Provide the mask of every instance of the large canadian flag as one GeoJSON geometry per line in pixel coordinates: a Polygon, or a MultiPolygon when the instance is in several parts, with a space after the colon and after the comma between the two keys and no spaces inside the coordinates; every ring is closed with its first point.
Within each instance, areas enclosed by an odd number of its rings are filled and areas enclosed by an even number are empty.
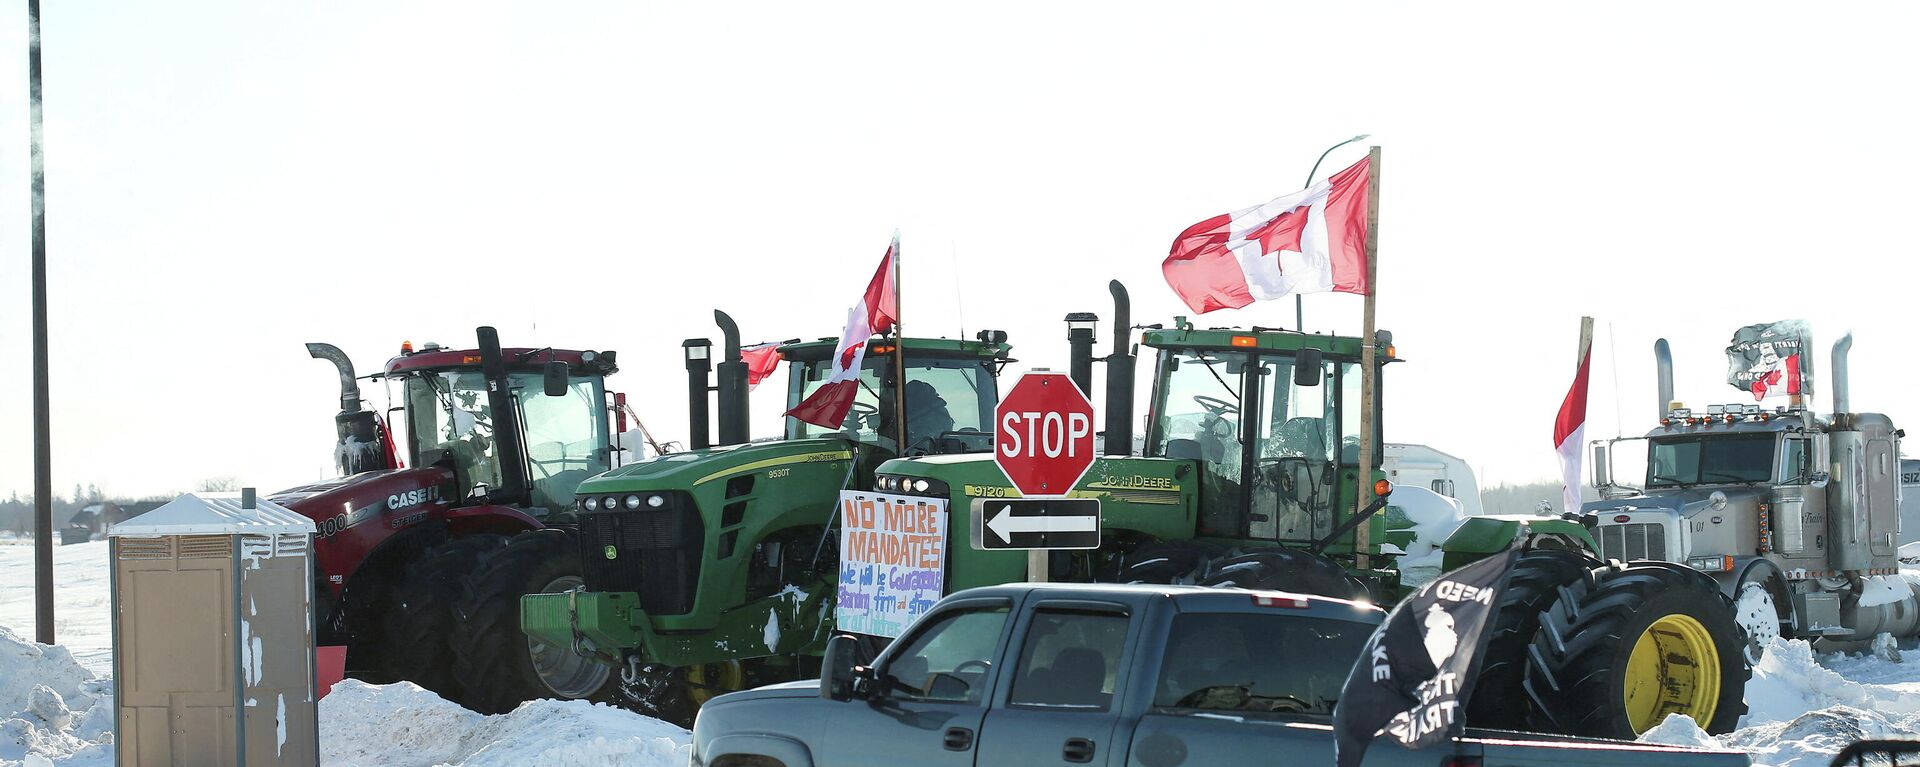
{"type": "Polygon", "coordinates": [[[896,233],[878,269],[858,302],[849,311],[846,325],[839,340],[829,376],[823,385],[785,414],[805,422],[827,428],[840,428],[859,390],[859,376],[868,339],[895,327],[898,316],[898,297],[893,277],[895,260],[899,253],[899,237],[896,233]]]}
{"type": "Polygon", "coordinates": [[[1581,507],[1580,494],[1584,436],[1584,422],[1586,417],[1590,360],[1590,342],[1582,347],[1575,379],[1557,414],[1554,430],[1554,442],[1563,477],[1563,497],[1564,511],[1578,513],[1581,507]]]}
{"type": "Polygon", "coordinates": [[[1365,294],[1369,291],[1365,261],[1370,162],[1364,158],[1352,166],[1301,191],[1258,206],[1213,217],[1189,227],[1179,235],[1163,265],[1163,274],[1174,291],[1197,313],[1245,306],[1258,300],[1270,300],[1294,293],[1334,291],[1365,294]]]}

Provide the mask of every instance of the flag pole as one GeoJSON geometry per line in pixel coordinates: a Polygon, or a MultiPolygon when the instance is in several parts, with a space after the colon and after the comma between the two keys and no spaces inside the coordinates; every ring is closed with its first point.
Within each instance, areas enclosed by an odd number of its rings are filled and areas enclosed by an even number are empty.
{"type": "Polygon", "coordinates": [[[901,297],[901,257],[898,232],[896,229],[891,256],[892,280],[894,291],[894,324],[895,340],[893,352],[896,370],[895,401],[897,455],[904,456],[908,447],[907,438],[908,433],[905,415],[905,393],[907,381],[907,371],[904,360],[904,335],[901,317],[903,313],[901,297]]]}
{"type": "MultiPolygon", "coordinates": [[[[1378,448],[1376,436],[1378,429],[1375,416],[1377,399],[1377,363],[1375,306],[1378,289],[1377,278],[1377,231],[1381,169],[1381,149],[1376,145],[1369,149],[1369,179],[1365,246],[1367,285],[1363,306],[1363,334],[1361,340],[1362,386],[1356,503],[1351,513],[1357,514],[1371,502],[1374,457],[1378,448]]],[[[1355,528],[1354,548],[1356,568],[1361,570],[1370,569],[1369,523],[1362,523],[1355,528]]]]}

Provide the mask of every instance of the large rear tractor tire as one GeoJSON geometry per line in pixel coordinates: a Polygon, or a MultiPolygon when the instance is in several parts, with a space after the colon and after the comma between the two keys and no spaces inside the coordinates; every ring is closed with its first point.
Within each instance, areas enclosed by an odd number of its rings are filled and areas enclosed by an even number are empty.
{"type": "Polygon", "coordinates": [[[542,698],[609,700],[618,683],[614,668],[575,653],[571,646],[550,646],[526,636],[520,629],[519,598],[526,594],[563,592],[584,584],[576,541],[569,532],[559,529],[544,529],[519,534],[481,561],[467,580],[457,608],[461,623],[451,632],[449,641],[454,657],[453,669],[462,692],[456,702],[485,714],[506,713],[524,701],[542,698]]]}
{"type": "Polygon", "coordinates": [[[1529,704],[1524,687],[1528,650],[1540,626],[1540,616],[1558,597],[1558,587],[1577,580],[1598,562],[1574,550],[1535,550],[1522,554],[1515,562],[1507,587],[1487,630],[1488,636],[1466,715],[1467,722],[1476,727],[1517,730],[1527,729],[1529,704]]]}
{"type": "Polygon", "coordinates": [[[463,593],[462,582],[482,558],[506,544],[504,535],[476,534],[444,541],[427,549],[404,567],[401,578],[389,586],[379,657],[389,678],[410,681],[448,699],[457,695],[447,638],[457,620],[455,605],[463,593]]]}
{"type": "Polygon", "coordinates": [[[1734,618],[1733,606],[1711,578],[1683,566],[1657,562],[1609,562],[1560,587],[1557,601],[1541,615],[1541,625],[1531,647],[1523,685],[1530,704],[1529,729],[1570,735],[1630,739],[1661,723],[1671,712],[1689,715],[1710,734],[1730,733],[1745,712],[1744,689],[1751,672],[1744,658],[1745,638],[1734,618]]]}
{"type": "Polygon", "coordinates": [[[1166,584],[1189,584],[1197,582],[1211,560],[1224,554],[1226,549],[1215,544],[1190,540],[1175,540],[1148,543],[1138,546],[1124,556],[1117,569],[1117,581],[1121,583],[1166,584]]]}

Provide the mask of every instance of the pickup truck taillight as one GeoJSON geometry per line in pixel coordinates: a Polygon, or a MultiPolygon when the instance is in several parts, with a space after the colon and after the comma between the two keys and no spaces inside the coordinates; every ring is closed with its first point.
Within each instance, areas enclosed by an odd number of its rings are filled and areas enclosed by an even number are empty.
{"type": "Polygon", "coordinates": [[[1306,598],[1294,596],[1270,595],[1260,595],[1256,594],[1252,598],[1255,605],[1260,607],[1279,608],[1304,609],[1310,606],[1306,598]]]}
{"type": "Polygon", "coordinates": [[[1449,756],[1441,761],[1441,767],[1481,767],[1482,763],[1481,758],[1474,756],[1449,756]]]}

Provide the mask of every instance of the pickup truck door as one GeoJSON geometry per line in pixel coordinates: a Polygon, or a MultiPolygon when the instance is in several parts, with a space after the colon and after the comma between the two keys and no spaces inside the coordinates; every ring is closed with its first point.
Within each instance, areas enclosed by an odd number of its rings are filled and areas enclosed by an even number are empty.
{"type": "Polygon", "coordinates": [[[825,718],[827,729],[818,740],[816,764],[852,767],[970,767],[974,765],[981,724],[996,674],[996,662],[1005,651],[1010,599],[992,598],[949,602],[893,644],[900,651],[888,653],[879,660],[869,697],[836,704],[842,708],[825,718]]]}
{"type": "Polygon", "coordinates": [[[1123,764],[1125,745],[1114,741],[1119,703],[1126,678],[1131,621],[1123,605],[1077,600],[1047,600],[1022,615],[1018,643],[1009,649],[1012,677],[986,715],[978,756],[979,765],[1050,765],[1123,764]]]}

